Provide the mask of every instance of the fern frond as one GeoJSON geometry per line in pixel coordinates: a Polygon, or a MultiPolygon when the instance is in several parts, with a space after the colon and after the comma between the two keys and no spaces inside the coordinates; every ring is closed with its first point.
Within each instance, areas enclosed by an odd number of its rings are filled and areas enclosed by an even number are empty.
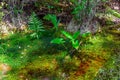
{"type": "Polygon", "coordinates": [[[33,12],[29,19],[29,25],[28,23],[29,27],[29,30],[31,30],[35,33],[32,34],[37,34],[33,36],[38,38],[39,35],[40,37],[41,32],[45,31],[43,25],[42,21],[39,19],[38,18],[36,14],[34,13],[33,12]]]}
{"type": "Polygon", "coordinates": [[[57,30],[58,29],[58,25],[60,22],[60,20],[57,20],[57,19],[56,15],[51,14],[47,14],[49,15],[44,16],[44,19],[50,21],[52,22],[50,23],[52,23],[54,27],[52,28],[55,28],[57,30]]]}

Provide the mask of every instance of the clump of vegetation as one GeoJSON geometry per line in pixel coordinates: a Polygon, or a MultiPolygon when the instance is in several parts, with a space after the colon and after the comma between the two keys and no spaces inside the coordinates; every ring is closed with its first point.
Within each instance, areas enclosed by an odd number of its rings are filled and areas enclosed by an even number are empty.
{"type": "Polygon", "coordinates": [[[41,37],[42,33],[44,30],[43,24],[41,20],[40,21],[35,13],[31,13],[33,14],[30,16],[29,27],[29,29],[33,32],[30,36],[33,38],[35,38],[39,39],[41,37]]]}
{"type": "Polygon", "coordinates": [[[66,50],[68,51],[69,50],[65,45],[64,43],[66,42],[70,42],[66,44],[71,44],[71,47],[75,49],[72,49],[69,51],[70,53],[76,51],[77,49],[78,53],[81,46],[82,48],[82,43],[85,39],[87,37],[91,34],[89,33],[84,33],[80,35],[80,31],[75,32],[72,36],[70,33],[69,33],[65,31],[61,31],[61,32],[65,37],[66,38],[62,37],[64,38],[60,37],[62,38],[56,38],[51,41],[51,43],[59,44],[63,45],[66,50]],[[81,39],[79,40],[78,40],[80,37],[81,35],[81,39]],[[69,41],[66,40],[69,39],[69,41]],[[78,39],[78,37],[79,37],[79,38],[78,39]]]}
{"type": "Polygon", "coordinates": [[[44,16],[44,19],[50,21],[51,21],[51,22],[53,25],[53,29],[56,29],[58,32],[58,25],[60,22],[60,20],[57,20],[57,19],[56,15],[51,14],[47,14],[49,15],[44,16]]]}

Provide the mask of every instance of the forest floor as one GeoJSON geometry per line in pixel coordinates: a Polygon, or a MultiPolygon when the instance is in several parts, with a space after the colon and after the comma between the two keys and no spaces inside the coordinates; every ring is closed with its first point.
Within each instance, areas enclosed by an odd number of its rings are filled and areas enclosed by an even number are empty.
{"type": "MultiPolygon", "coordinates": [[[[83,46],[82,45],[81,51],[80,53],[76,53],[72,58],[68,55],[69,56],[65,56],[67,52],[65,51],[59,46],[54,47],[49,43],[50,39],[49,37],[44,38],[40,40],[31,40],[29,39],[27,34],[25,33],[18,33],[12,34],[9,36],[4,37],[0,39],[1,44],[0,49],[2,53],[0,55],[0,60],[1,66],[8,68],[9,73],[4,75],[1,74],[2,79],[9,80],[26,80],[24,79],[33,80],[51,80],[55,79],[60,80],[118,80],[120,77],[120,59],[119,61],[120,55],[120,29],[119,31],[120,25],[118,24],[119,25],[113,24],[115,25],[109,26],[105,29],[103,28],[102,32],[90,37],[89,40],[90,43],[83,46]]],[[[1,69],[2,72],[5,69],[1,69]]]]}
{"type": "Polygon", "coordinates": [[[106,12],[106,16],[101,15],[103,14],[98,14],[98,16],[102,16],[103,18],[105,17],[107,21],[104,23],[108,25],[103,25],[100,31],[100,32],[97,33],[89,37],[88,42],[89,43],[87,43],[81,47],[80,52],[76,52],[72,57],[69,55],[66,56],[67,52],[62,46],[54,45],[50,44],[51,37],[47,36],[43,37],[38,40],[39,39],[32,39],[29,37],[29,33],[24,32],[20,33],[19,32],[13,33],[8,34],[10,35],[0,35],[0,80],[119,80],[120,78],[120,25],[119,23],[120,19],[120,15],[118,5],[113,4],[106,12]],[[109,9],[112,8],[114,8],[114,10],[109,9]],[[117,11],[113,11],[116,10],[117,8],[117,11]],[[116,6],[118,7],[113,7],[116,6]]]}

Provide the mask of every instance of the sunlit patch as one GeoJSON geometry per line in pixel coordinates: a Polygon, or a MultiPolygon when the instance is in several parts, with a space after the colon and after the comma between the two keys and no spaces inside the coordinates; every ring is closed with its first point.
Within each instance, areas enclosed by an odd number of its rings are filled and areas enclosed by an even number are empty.
{"type": "Polygon", "coordinates": [[[10,45],[11,44],[7,44],[8,48],[10,45]]]}
{"type": "Polygon", "coordinates": [[[27,53],[23,52],[20,54],[24,55],[27,53]]]}
{"type": "Polygon", "coordinates": [[[114,6],[114,9],[119,10],[119,6],[114,6]]]}

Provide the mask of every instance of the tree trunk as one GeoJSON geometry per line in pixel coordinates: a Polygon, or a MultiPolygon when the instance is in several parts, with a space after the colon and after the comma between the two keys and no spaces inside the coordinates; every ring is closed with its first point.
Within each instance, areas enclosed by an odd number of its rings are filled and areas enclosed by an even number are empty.
{"type": "MultiPolygon", "coordinates": [[[[84,5],[84,9],[78,12],[80,13],[74,15],[77,16],[77,19],[75,18],[72,19],[69,24],[67,28],[68,31],[73,32],[80,30],[81,33],[88,32],[94,32],[98,29],[97,24],[97,23],[94,19],[96,11],[96,8],[98,7],[96,7],[100,1],[101,0],[86,0],[86,1],[84,5]]],[[[82,1],[83,0],[79,0],[78,4],[79,2],[81,5],[82,1]]]]}

